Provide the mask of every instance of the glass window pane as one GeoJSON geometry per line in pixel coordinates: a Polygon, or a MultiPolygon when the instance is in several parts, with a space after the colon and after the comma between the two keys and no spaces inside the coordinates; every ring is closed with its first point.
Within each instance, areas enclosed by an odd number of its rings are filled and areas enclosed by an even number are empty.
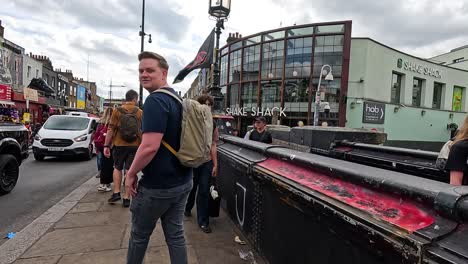
{"type": "Polygon", "coordinates": [[[274,32],[268,33],[263,35],[264,39],[264,41],[267,41],[277,39],[284,38],[285,36],[285,31],[277,31],[279,32],[274,32]]]}
{"type": "Polygon", "coordinates": [[[327,36],[325,37],[325,41],[324,45],[333,45],[334,43],[334,36],[327,36]]]}
{"type": "Polygon", "coordinates": [[[314,30],[314,27],[307,27],[305,28],[296,28],[288,30],[288,36],[295,36],[308,35],[312,35],[314,30]]]}
{"type": "Polygon", "coordinates": [[[315,40],[315,45],[318,46],[323,46],[325,41],[325,37],[316,37],[315,40]]]}
{"type": "Polygon", "coordinates": [[[342,25],[335,25],[319,26],[318,25],[316,34],[325,33],[343,33],[344,31],[344,25],[340,24],[342,25]]]}
{"type": "Polygon", "coordinates": [[[437,109],[441,109],[441,101],[443,88],[443,84],[439,83],[434,83],[434,87],[433,98],[432,108],[437,109]]]}
{"type": "Polygon", "coordinates": [[[310,38],[304,38],[304,47],[311,47],[312,45],[312,37],[308,37],[310,38]]]}
{"type": "Polygon", "coordinates": [[[239,41],[231,45],[231,51],[235,50],[241,47],[242,47],[242,41],[239,41]]]}
{"type": "Polygon", "coordinates": [[[255,36],[253,37],[252,37],[244,41],[244,46],[252,45],[253,44],[260,43],[261,41],[261,36],[255,36]]]}
{"type": "Polygon", "coordinates": [[[304,46],[304,42],[303,38],[299,38],[294,40],[295,46],[295,48],[302,48],[304,46]]]}
{"type": "Polygon", "coordinates": [[[334,45],[344,45],[344,36],[342,35],[336,35],[334,39],[334,45]]]}

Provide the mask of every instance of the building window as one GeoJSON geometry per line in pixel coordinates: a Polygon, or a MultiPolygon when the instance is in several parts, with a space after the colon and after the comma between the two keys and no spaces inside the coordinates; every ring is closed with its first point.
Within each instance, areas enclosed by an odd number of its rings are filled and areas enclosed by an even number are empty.
{"type": "Polygon", "coordinates": [[[73,94],[73,88],[74,90],[73,86],[70,86],[69,93],[70,91],[70,96],[74,95],[73,94]]]}
{"type": "Polygon", "coordinates": [[[291,37],[301,36],[308,35],[312,35],[314,30],[314,27],[307,27],[305,28],[297,28],[289,29],[287,32],[288,36],[291,37]]]}
{"type": "Polygon", "coordinates": [[[263,81],[261,84],[261,89],[262,107],[265,108],[279,107],[280,105],[281,97],[280,99],[281,81],[279,80],[275,81],[263,81]]]}
{"type": "Polygon", "coordinates": [[[321,71],[322,66],[327,64],[332,66],[333,76],[336,77],[341,77],[342,69],[343,54],[344,36],[342,35],[333,35],[329,36],[319,36],[315,38],[315,46],[314,48],[315,52],[314,56],[313,77],[320,77],[321,71]]]}
{"type": "Polygon", "coordinates": [[[239,107],[239,86],[238,84],[234,84],[229,86],[229,101],[228,105],[229,105],[231,109],[233,109],[237,107],[239,107]]]}
{"type": "Polygon", "coordinates": [[[391,103],[398,104],[400,103],[400,95],[402,83],[402,75],[395,73],[393,73],[392,76],[391,96],[391,103]]]}
{"type": "Polygon", "coordinates": [[[284,41],[275,41],[277,42],[264,43],[263,46],[262,72],[262,79],[269,79],[282,78],[284,59],[283,61],[284,45],[284,41]]]}
{"type": "Polygon", "coordinates": [[[32,70],[31,66],[27,66],[27,78],[29,79],[31,75],[31,70],[32,70]]]}
{"type": "Polygon", "coordinates": [[[242,94],[241,98],[242,102],[242,106],[247,108],[247,111],[250,111],[252,107],[257,107],[257,94],[258,82],[251,82],[247,83],[242,84],[242,94]]]}
{"type": "Polygon", "coordinates": [[[464,100],[464,93],[465,88],[463,87],[458,86],[454,86],[453,93],[452,107],[452,111],[463,111],[464,107],[463,108],[464,100]]]}
{"type": "Polygon", "coordinates": [[[35,78],[38,78],[39,76],[39,70],[36,70],[36,73],[35,78]]]}
{"type": "Polygon", "coordinates": [[[343,33],[344,31],[344,25],[342,24],[338,24],[340,25],[334,25],[318,26],[317,29],[316,33],[318,34],[325,33],[343,33]]]}
{"type": "Polygon", "coordinates": [[[55,77],[52,77],[52,84],[51,82],[52,88],[55,88],[55,77]]]}
{"type": "Polygon", "coordinates": [[[291,39],[287,40],[287,44],[286,67],[285,74],[287,78],[291,77],[296,78],[310,77],[312,56],[312,37],[308,38],[301,38],[291,39]]]}
{"type": "Polygon", "coordinates": [[[260,45],[254,45],[256,46],[252,46],[245,48],[244,49],[244,56],[242,77],[244,81],[249,80],[253,81],[254,80],[258,80],[259,71],[260,59],[260,45]]]}
{"type": "Polygon", "coordinates": [[[228,61],[228,57],[229,56],[225,55],[221,57],[220,74],[220,85],[225,85],[227,82],[227,75],[228,61]]]}
{"type": "Polygon", "coordinates": [[[432,104],[432,108],[437,109],[441,109],[442,96],[443,88],[444,84],[435,82],[434,84],[433,99],[432,104]]]}
{"type": "Polygon", "coordinates": [[[421,97],[423,82],[423,80],[415,78],[413,80],[412,99],[412,106],[420,107],[421,105],[421,97]]]}
{"type": "Polygon", "coordinates": [[[263,35],[263,37],[264,41],[268,41],[277,39],[284,38],[285,36],[285,31],[282,30],[282,31],[268,33],[263,35]]]}
{"type": "Polygon", "coordinates": [[[241,63],[241,56],[242,50],[237,50],[239,51],[232,52],[230,58],[230,73],[229,80],[231,83],[234,82],[238,82],[240,81],[241,63]]]}

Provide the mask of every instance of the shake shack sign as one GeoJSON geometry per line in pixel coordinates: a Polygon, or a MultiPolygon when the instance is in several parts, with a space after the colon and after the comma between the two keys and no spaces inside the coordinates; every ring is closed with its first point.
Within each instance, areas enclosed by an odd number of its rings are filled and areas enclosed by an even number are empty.
{"type": "Polygon", "coordinates": [[[364,102],[363,113],[363,118],[362,122],[365,123],[380,124],[384,124],[385,116],[385,104],[382,103],[364,102]]]}
{"type": "Polygon", "coordinates": [[[409,61],[405,61],[401,58],[397,60],[397,67],[401,69],[402,68],[407,71],[410,71],[415,72],[424,75],[428,75],[436,78],[439,79],[442,77],[439,69],[437,69],[425,66],[414,62],[409,61]]]}

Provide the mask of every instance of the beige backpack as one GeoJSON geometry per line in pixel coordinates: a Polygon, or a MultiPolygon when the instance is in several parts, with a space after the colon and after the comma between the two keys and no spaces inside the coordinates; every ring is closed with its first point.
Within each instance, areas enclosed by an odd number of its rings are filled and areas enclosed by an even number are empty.
{"type": "Polygon", "coordinates": [[[213,131],[213,122],[211,108],[207,105],[203,105],[194,100],[188,99],[183,100],[171,92],[163,89],[159,89],[154,92],[160,92],[171,96],[181,103],[183,108],[182,121],[182,128],[180,142],[180,148],[178,152],[167,143],[163,139],[162,144],[175,155],[183,166],[195,168],[210,160],[213,131]]]}

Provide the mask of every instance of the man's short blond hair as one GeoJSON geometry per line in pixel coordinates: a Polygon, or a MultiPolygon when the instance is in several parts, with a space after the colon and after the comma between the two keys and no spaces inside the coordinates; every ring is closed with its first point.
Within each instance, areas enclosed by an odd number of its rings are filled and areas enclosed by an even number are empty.
{"type": "Polygon", "coordinates": [[[144,51],[138,55],[138,60],[140,61],[143,59],[154,59],[158,61],[159,62],[159,66],[164,69],[168,71],[169,67],[167,60],[162,56],[154,52],[144,51]]]}

